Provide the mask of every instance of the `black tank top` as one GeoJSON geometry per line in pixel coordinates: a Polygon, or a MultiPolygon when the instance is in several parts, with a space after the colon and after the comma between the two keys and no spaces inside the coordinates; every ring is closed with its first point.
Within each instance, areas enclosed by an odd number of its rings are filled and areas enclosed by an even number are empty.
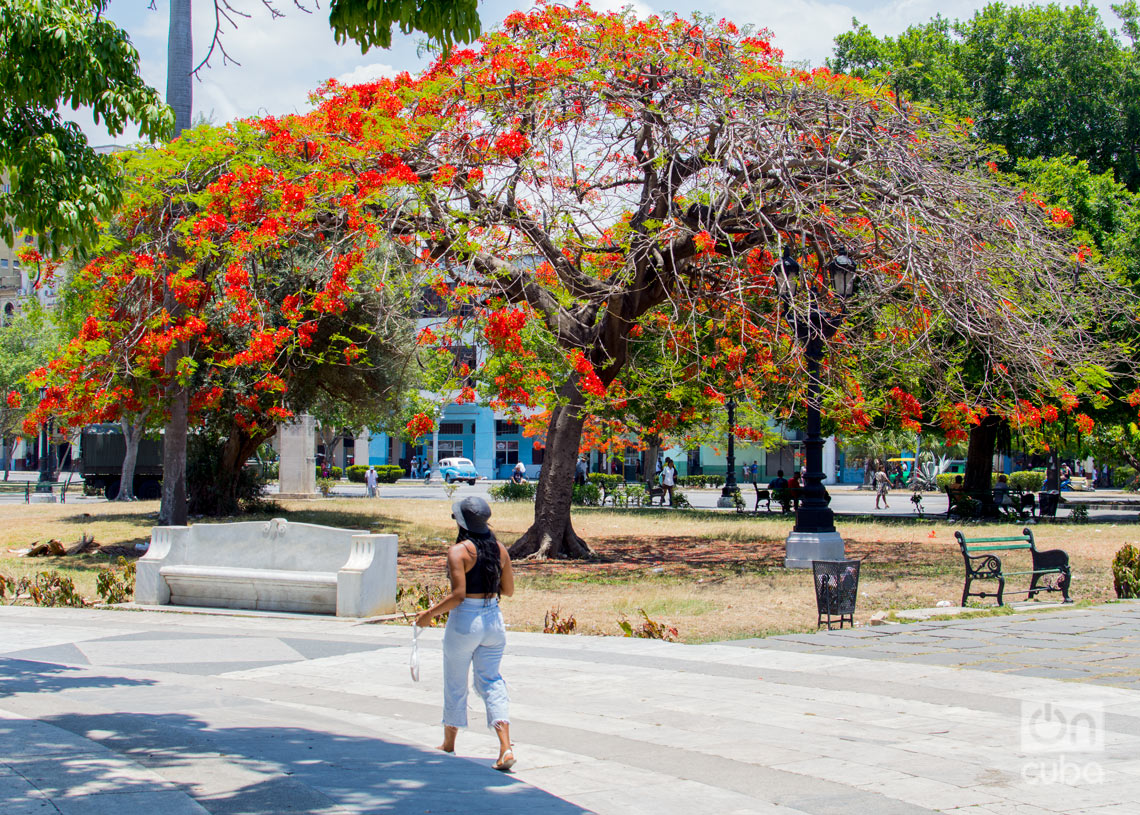
{"type": "MultiPolygon", "coordinates": [[[[483,556],[477,545],[475,546],[477,556],[476,561],[470,570],[466,572],[466,594],[488,594],[495,593],[488,583],[488,578],[484,570],[479,568],[480,562],[483,556]]],[[[475,545],[473,541],[471,545],[475,545]]]]}

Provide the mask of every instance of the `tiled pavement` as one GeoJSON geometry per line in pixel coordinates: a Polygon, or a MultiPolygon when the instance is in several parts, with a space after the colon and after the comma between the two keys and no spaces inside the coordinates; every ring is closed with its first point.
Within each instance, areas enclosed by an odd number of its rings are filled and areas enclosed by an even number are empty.
{"type": "Polygon", "coordinates": [[[733,645],[887,661],[968,668],[1024,676],[1087,682],[1140,690],[1140,609],[1130,604],[1117,604],[1070,613],[1066,610],[1021,613],[1011,616],[986,617],[851,629],[830,632],[827,636],[799,635],[736,641],[733,645]]]}
{"type": "MultiPolygon", "coordinates": [[[[461,736],[460,759],[435,753],[440,709],[439,630],[425,632],[422,682],[408,678],[408,629],[315,618],[210,616],[144,612],[0,608],[0,813],[131,815],[326,813],[742,813],[907,815],[940,811],[974,815],[1022,813],[1140,814],[1140,696],[1129,675],[1140,618],[1140,604],[1024,616],[912,625],[762,641],[689,646],[634,640],[511,633],[504,667],[513,696],[512,719],[520,764],[510,776],[490,770],[495,740],[479,726],[461,736]],[[1092,722],[1067,743],[1056,730],[1027,729],[1044,710],[1057,721],[1092,722]]],[[[482,719],[481,703],[472,701],[472,723],[482,719]]]]}

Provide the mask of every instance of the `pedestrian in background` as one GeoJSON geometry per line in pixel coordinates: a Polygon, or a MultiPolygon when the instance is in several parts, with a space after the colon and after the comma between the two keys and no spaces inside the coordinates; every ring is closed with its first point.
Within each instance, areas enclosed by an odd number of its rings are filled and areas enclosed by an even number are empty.
{"type": "Polygon", "coordinates": [[[376,471],[374,467],[370,466],[366,474],[365,482],[368,497],[373,498],[377,496],[377,483],[378,479],[376,471]]]}

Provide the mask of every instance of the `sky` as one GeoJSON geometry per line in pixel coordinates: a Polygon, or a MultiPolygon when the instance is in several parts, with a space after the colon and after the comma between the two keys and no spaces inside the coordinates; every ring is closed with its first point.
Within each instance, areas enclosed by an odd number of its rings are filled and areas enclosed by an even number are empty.
{"type": "MultiPolygon", "coordinates": [[[[356,44],[336,45],[328,24],[327,0],[319,8],[314,0],[296,0],[310,9],[311,14],[297,9],[293,0],[270,0],[285,16],[274,20],[261,0],[230,0],[230,4],[249,18],[235,17],[237,29],[225,28],[225,49],[238,64],[225,64],[217,52],[194,86],[194,116],[203,115],[219,124],[237,118],[260,114],[279,115],[307,110],[309,93],[325,80],[358,81],[422,68],[428,59],[417,54],[421,35],[394,35],[393,48],[362,53],[356,44]]],[[[952,19],[968,18],[986,3],[981,0],[846,0],[840,3],[823,0],[702,0],[593,0],[594,8],[615,9],[630,5],[640,15],[673,12],[686,16],[695,11],[770,30],[773,42],[791,60],[820,66],[831,52],[834,36],[850,28],[853,17],[869,25],[876,34],[896,34],[939,13],[952,19]]],[[[108,16],[126,30],[140,54],[143,80],[165,94],[168,0],[154,0],[151,10],[147,0],[111,0],[108,16]]],[[[195,61],[204,58],[214,31],[214,0],[193,0],[195,61]]],[[[479,5],[484,30],[496,26],[510,11],[529,8],[529,0],[490,0],[479,5]]],[[[81,112],[71,117],[81,125],[93,144],[129,143],[138,137],[127,133],[113,139],[81,112]]],[[[1116,23],[1108,3],[1097,3],[1106,19],[1116,23]]]]}

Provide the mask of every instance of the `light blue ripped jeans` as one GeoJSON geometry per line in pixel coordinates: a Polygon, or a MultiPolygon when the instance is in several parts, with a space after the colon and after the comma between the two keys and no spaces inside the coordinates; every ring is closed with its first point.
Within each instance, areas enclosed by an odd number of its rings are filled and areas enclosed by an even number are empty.
{"type": "Polygon", "coordinates": [[[443,639],[444,703],[443,726],[467,727],[468,678],[471,666],[474,665],[474,683],[476,691],[484,701],[489,728],[495,728],[501,723],[509,724],[509,699],[505,682],[500,673],[500,664],[506,643],[504,623],[497,598],[468,598],[450,612],[443,639]]]}

